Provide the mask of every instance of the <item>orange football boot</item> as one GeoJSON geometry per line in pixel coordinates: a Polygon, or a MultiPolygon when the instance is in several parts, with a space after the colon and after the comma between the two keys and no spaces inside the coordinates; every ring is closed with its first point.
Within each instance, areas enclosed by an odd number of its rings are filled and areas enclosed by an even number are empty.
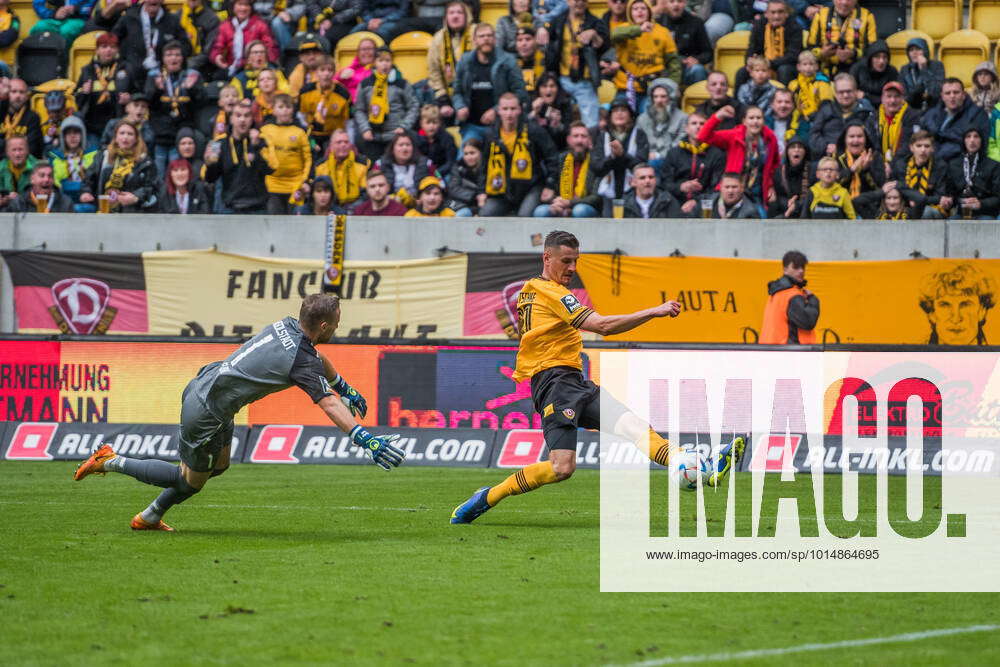
{"type": "Polygon", "coordinates": [[[73,478],[78,481],[91,474],[105,474],[104,463],[112,458],[116,455],[111,446],[107,444],[103,444],[86,460],[77,467],[73,478]]]}
{"type": "Polygon", "coordinates": [[[130,524],[131,530],[159,531],[174,532],[176,530],[161,520],[154,524],[147,523],[142,517],[141,512],[133,517],[130,524]]]}

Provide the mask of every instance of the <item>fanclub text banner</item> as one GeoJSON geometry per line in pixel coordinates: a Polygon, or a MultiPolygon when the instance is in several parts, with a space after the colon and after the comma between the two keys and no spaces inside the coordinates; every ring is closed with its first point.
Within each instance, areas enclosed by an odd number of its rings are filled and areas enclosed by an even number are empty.
{"type": "MultiPolygon", "coordinates": [[[[296,316],[303,297],[321,291],[323,259],[309,260],[251,257],[208,251],[146,252],[144,262],[149,305],[150,333],[162,335],[244,335],[257,333],[265,326],[288,315],[296,316]]],[[[340,292],[343,304],[338,336],[365,338],[451,338],[461,336],[466,263],[464,254],[442,259],[345,263],[340,292]]]]}

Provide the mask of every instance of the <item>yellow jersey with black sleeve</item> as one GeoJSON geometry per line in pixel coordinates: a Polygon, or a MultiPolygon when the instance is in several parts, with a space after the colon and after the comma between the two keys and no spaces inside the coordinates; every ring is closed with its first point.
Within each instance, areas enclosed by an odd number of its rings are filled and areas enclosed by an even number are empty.
{"type": "Polygon", "coordinates": [[[260,135],[266,142],[265,157],[273,170],[272,174],[265,176],[265,184],[268,191],[277,194],[289,194],[295,191],[307,180],[312,169],[312,154],[307,131],[293,123],[286,124],[268,123],[261,128],[260,135]]]}
{"type": "Polygon", "coordinates": [[[536,277],[527,281],[518,296],[517,302],[519,326],[521,337],[513,379],[519,382],[527,380],[543,370],[558,366],[567,366],[582,370],[582,335],[578,329],[593,310],[585,306],[563,285],[542,277],[536,277]]]}

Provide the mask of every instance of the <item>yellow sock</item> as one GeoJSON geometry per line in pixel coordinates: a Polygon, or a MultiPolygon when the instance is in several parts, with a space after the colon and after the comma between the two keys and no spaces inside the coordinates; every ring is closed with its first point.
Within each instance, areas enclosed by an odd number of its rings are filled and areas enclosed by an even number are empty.
{"type": "Polygon", "coordinates": [[[543,461],[523,468],[510,476],[501,483],[491,488],[487,496],[487,501],[490,506],[494,506],[500,501],[508,496],[526,493],[546,484],[554,483],[557,479],[551,461],[543,461]]]}
{"type": "Polygon", "coordinates": [[[663,466],[667,466],[671,454],[676,448],[654,431],[650,427],[649,432],[648,448],[642,449],[645,443],[641,441],[637,444],[651,460],[663,466]]]}

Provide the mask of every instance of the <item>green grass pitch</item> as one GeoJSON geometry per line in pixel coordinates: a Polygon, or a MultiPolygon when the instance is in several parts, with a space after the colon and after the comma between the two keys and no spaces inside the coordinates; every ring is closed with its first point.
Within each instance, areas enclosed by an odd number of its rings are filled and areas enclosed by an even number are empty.
{"type": "MultiPolygon", "coordinates": [[[[176,534],[133,533],[127,522],[157,491],[118,474],[72,482],[73,463],[4,463],[0,465],[0,665],[148,664],[215,664],[626,665],[663,658],[833,642],[952,627],[1000,623],[1000,596],[993,594],[603,594],[598,591],[598,475],[582,470],[571,481],[510,500],[469,527],[448,525],[450,510],[474,489],[502,478],[502,470],[403,469],[384,474],[373,467],[242,465],[211,481],[205,491],[168,514],[176,534]]],[[[1000,632],[985,632],[912,642],[765,657],[749,664],[998,664],[1000,632]]]]}

